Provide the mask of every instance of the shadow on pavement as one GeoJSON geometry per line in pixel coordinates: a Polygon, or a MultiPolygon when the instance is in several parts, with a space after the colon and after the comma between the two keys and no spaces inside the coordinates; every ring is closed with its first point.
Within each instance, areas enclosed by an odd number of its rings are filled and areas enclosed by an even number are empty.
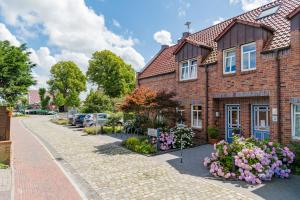
{"type": "Polygon", "coordinates": [[[126,149],[122,147],[121,146],[121,142],[117,141],[119,142],[110,143],[102,145],[97,146],[93,146],[95,147],[95,151],[92,152],[99,154],[112,155],[119,155],[132,154],[132,152],[131,151],[126,149]]]}

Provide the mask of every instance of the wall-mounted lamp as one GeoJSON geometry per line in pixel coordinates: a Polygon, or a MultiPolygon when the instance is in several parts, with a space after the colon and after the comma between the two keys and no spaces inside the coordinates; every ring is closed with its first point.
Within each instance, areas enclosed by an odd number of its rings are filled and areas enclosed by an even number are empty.
{"type": "Polygon", "coordinates": [[[219,117],[220,115],[219,111],[218,113],[217,111],[215,114],[216,117],[219,117]]]}

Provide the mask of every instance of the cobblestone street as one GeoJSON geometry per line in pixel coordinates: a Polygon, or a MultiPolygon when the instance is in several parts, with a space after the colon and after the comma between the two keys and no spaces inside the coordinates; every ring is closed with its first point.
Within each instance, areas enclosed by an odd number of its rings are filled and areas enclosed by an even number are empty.
{"type": "Polygon", "coordinates": [[[108,136],[84,136],[83,132],[67,127],[59,126],[49,122],[49,118],[45,117],[35,117],[22,120],[24,125],[38,137],[71,176],[86,195],[87,199],[251,199],[250,197],[224,187],[211,183],[203,178],[179,173],[178,171],[166,163],[158,161],[152,157],[147,157],[133,153],[119,146],[119,140],[108,136]]]}

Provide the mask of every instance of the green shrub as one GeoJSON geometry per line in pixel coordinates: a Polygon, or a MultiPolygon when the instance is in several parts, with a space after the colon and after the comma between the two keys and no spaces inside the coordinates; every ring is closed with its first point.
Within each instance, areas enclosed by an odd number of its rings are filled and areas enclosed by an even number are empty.
{"type": "Polygon", "coordinates": [[[123,145],[127,148],[135,152],[145,154],[152,154],[156,152],[156,150],[155,146],[149,143],[147,139],[140,139],[135,137],[131,137],[129,138],[123,142],[123,145]]]}
{"type": "Polygon", "coordinates": [[[109,126],[103,126],[103,133],[108,134],[114,133],[113,132],[113,127],[109,126]]]}
{"type": "Polygon", "coordinates": [[[295,158],[294,162],[292,166],[292,172],[295,174],[300,175],[300,144],[294,143],[293,143],[289,146],[291,150],[292,151],[294,152],[296,157],[295,158]]]}
{"type": "Polygon", "coordinates": [[[59,125],[68,125],[69,123],[67,119],[51,119],[52,122],[59,125]]]}
{"type": "Polygon", "coordinates": [[[101,129],[100,127],[93,126],[91,127],[85,127],[83,130],[84,132],[91,135],[95,135],[99,133],[101,129]]]}
{"type": "Polygon", "coordinates": [[[214,139],[218,139],[219,135],[219,130],[215,127],[208,127],[208,133],[210,137],[210,138],[214,139]]]}
{"type": "Polygon", "coordinates": [[[0,162],[0,169],[7,169],[9,166],[5,164],[0,162]]]}
{"type": "Polygon", "coordinates": [[[140,144],[140,140],[138,138],[134,137],[131,137],[127,139],[127,141],[126,139],[124,143],[127,148],[132,150],[136,147],[134,146],[138,146],[140,144]]]}
{"type": "Polygon", "coordinates": [[[194,133],[191,128],[183,128],[177,127],[175,128],[170,130],[171,134],[175,135],[174,136],[174,144],[175,148],[181,148],[181,137],[182,139],[182,147],[184,148],[191,147],[193,145],[193,141],[194,133]]]}

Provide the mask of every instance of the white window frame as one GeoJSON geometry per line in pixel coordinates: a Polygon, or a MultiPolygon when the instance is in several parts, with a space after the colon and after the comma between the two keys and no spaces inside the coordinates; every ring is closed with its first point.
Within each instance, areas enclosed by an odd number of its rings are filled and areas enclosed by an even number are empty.
{"type": "Polygon", "coordinates": [[[223,51],[223,74],[232,74],[236,73],[236,68],[235,71],[232,71],[232,63],[233,57],[235,57],[235,67],[236,65],[236,48],[229,48],[231,49],[227,49],[223,51]],[[228,72],[225,71],[226,65],[226,58],[230,58],[230,71],[228,72]],[[235,52],[235,56],[230,56],[226,56],[226,53],[231,52],[233,51],[235,52]]]}
{"type": "Polygon", "coordinates": [[[189,59],[191,60],[187,60],[180,63],[180,81],[190,80],[195,79],[197,79],[197,60],[195,59],[189,59]],[[183,63],[187,63],[186,62],[188,63],[187,69],[188,67],[187,74],[188,74],[186,78],[183,78],[182,75],[182,69],[183,63]],[[190,76],[191,70],[192,65],[190,64],[194,61],[196,61],[196,64],[194,65],[195,67],[195,74],[194,76],[190,76]]]}
{"type": "Polygon", "coordinates": [[[201,129],[202,127],[202,105],[196,104],[191,104],[191,127],[193,128],[197,128],[201,129]],[[197,124],[198,125],[194,126],[193,122],[194,122],[193,116],[194,112],[197,112],[197,123],[198,123],[199,119],[200,116],[200,118],[201,124],[197,124]],[[194,110],[193,107],[195,106],[200,106],[201,108],[201,110],[194,110]]]}
{"type": "Polygon", "coordinates": [[[256,57],[256,53],[255,54],[255,61],[256,63],[255,68],[250,68],[250,65],[251,61],[250,56],[252,52],[256,52],[256,47],[256,42],[252,42],[252,43],[245,44],[241,46],[241,71],[249,71],[256,70],[257,61],[256,57]],[[245,54],[247,54],[248,58],[248,67],[249,67],[248,69],[244,69],[243,63],[244,55],[245,54]],[[246,47],[254,44],[255,46],[255,50],[249,51],[245,53],[243,51],[244,47],[246,47]]]}
{"type": "Polygon", "coordinates": [[[291,116],[292,132],[292,139],[300,140],[300,137],[297,137],[295,131],[295,115],[298,114],[300,115],[300,112],[296,112],[295,109],[296,111],[296,106],[299,105],[300,105],[300,104],[291,104],[291,116]]]}

